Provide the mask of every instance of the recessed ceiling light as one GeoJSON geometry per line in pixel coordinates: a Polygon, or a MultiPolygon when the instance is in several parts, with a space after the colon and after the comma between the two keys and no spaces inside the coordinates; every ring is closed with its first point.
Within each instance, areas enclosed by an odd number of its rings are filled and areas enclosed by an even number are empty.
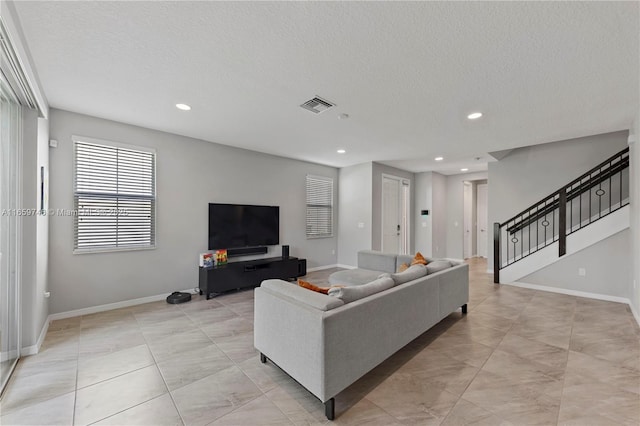
{"type": "Polygon", "coordinates": [[[176,107],[181,110],[187,111],[191,110],[191,108],[190,106],[186,104],[179,103],[175,105],[177,106],[176,107]]]}
{"type": "Polygon", "coordinates": [[[435,157],[434,160],[437,161],[442,161],[444,158],[440,156],[439,157],[435,157]]]}
{"type": "Polygon", "coordinates": [[[344,149],[339,149],[338,148],[337,153],[342,154],[346,153],[346,150],[344,149]]]}
{"type": "Polygon", "coordinates": [[[468,115],[467,118],[472,120],[477,119],[483,116],[484,115],[480,112],[475,112],[468,115]]]}
{"type": "Polygon", "coordinates": [[[461,168],[460,171],[465,172],[469,170],[468,168],[461,168]]]}

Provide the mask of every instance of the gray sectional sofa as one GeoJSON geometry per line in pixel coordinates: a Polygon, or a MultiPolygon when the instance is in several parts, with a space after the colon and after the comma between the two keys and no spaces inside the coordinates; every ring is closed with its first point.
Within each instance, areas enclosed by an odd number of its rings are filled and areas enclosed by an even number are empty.
{"type": "MultiPolygon", "coordinates": [[[[468,265],[461,261],[447,259],[437,263],[431,258],[432,271],[426,275],[398,284],[393,283],[408,279],[409,274],[395,274],[398,265],[412,258],[371,251],[360,251],[358,255],[358,269],[335,272],[329,280],[348,286],[333,295],[317,293],[282,280],[265,280],[255,292],[254,343],[263,363],[268,358],[323,402],[327,418],[334,419],[334,397],[376,366],[454,311],[461,307],[465,314],[469,291],[468,265]]],[[[419,268],[413,268],[413,275],[419,268]]]]}

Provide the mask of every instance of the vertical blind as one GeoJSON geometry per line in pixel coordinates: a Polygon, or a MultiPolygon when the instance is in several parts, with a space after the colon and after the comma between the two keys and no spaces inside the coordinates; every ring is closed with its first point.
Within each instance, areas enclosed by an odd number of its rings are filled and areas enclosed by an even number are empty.
{"type": "Polygon", "coordinates": [[[155,246],[155,152],[115,145],[75,140],[75,160],[74,207],[75,227],[74,250],[79,251],[91,251],[133,248],[149,248],[155,246]]]}
{"type": "Polygon", "coordinates": [[[333,236],[333,181],[331,178],[307,175],[306,180],[306,234],[308,238],[329,237],[333,236]]]}

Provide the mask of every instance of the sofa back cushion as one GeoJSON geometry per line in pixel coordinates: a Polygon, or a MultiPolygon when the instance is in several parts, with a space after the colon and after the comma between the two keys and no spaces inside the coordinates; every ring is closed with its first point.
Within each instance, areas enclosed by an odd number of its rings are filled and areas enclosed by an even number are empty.
{"type": "Polygon", "coordinates": [[[448,260],[440,259],[438,260],[434,260],[430,262],[426,265],[426,269],[428,274],[432,274],[449,268],[453,266],[451,262],[448,260]]]}
{"type": "Polygon", "coordinates": [[[383,276],[369,283],[357,286],[338,288],[331,288],[328,294],[340,300],[346,304],[383,291],[393,287],[394,283],[393,279],[389,276],[383,276]]]}
{"type": "Polygon", "coordinates": [[[289,282],[277,279],[262,280],[262,282],[260,287],[285,296],[322,311],[327,311],[338,307],[344,305],[344,302],[340,299],[316,292],[311,291],[289,282]]]}
{"type": "Polygon", "coordinates": [[[411,266],[404,271],[390,275],[396,286],[422,277],[427,275],[427,266],[421,264],[417,264],[411,266]]]}
{"type": "Polygon", "coordinates": [[[378,251],[366,250],[362,250],[358,252],[358,268],[391,273],[396,273],[396,261],[397,255],[393,254],[383,253],[378,251]]]}

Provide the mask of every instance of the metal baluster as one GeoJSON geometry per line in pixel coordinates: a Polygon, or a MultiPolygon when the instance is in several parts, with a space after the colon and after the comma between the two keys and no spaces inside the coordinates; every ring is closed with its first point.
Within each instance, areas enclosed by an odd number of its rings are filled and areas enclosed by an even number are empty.
{"type": "Polygon", "coordinates": [[[612,211],[612,194],[611,196],[612,188],[612,183],[613,173],[611,172],[612,170],[612,163],[610,163],[609,166],[609,209],[609,213],[613,212],[612,211]]]}
{"type": "MultiPolygon", "coordinates": [[[[599,205],[599,211],[598,209],[599,217],[597,218],[601,218],[602,212],[602,201],[601,194],[597,194],[599,198],[598,197],[599,205]]],[[[601,191],[602,190],[601,185],[602,187],[602,168],[599,168],[599,190],[597,191],[601,191]]]]}
{"type": "Polygon", "coordinates": [[[620,186],[619,201],[620,199],[619,207],[622,208],[622,175],[623,169],[621,169],[620,172],[620,186]]]}
{"type": "Polygon", "coordinates": [[[581,178],[579,185],[580,196],[579,213],[578,229],[580,229],[582,222],[582,197],[584,192],[582,189],[582,180],[581,178]]]}

